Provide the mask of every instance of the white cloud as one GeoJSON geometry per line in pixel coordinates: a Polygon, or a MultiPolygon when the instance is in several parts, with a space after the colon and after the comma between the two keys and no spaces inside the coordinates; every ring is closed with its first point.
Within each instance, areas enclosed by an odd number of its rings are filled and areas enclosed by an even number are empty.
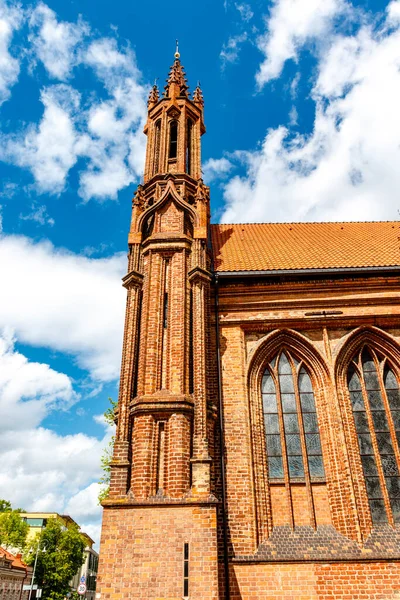
{"type": "Polygon", "coordinates": [[[35,58],[41,61],[51,77],[61,80],[67,79],[71,74],[72,69],[78,61],[77,50],[84,37],[89,34],[90,30],[87,24],[80,19],[77,24],[57,21],[57,14],[45,4],[40,2],[31,13],[30,20],[31,33],[28,38],[32,45],[35,58]]]}
{"type": "Polygon", "coordinates": [[[388,18],[389,23],[394,25],[399,23],[400,21],[400,0],[392,0],[394,1],[390,2],[387,8],[388,18]]]}
{"type": "Polygon", "coordinates": [[[0,150],[3,159],[31,170],[35,179],[38,191],[58,194],[62,192],[65,186],[68,173],[77,160],[76,148],[77,140],[77,134],[74,124],[74,117],[78,112],[80,100],[80,96],[76,90],[64,84],[46,87],[41,94],[41,100],[44,106],[43,118],[38,126],[32,125],[22,134],[14,136],[2,136],[0,150]]]}
{"type": "Polygon", "coordinates": [[[66,409],[73,403],[78,400],[78,396],[73,390],[70,378],[63,374],[55,371],[45,364],[30,362],[21,354],[14,350],[14,340],[9,329],[0,333],[0,433],[10,430],[24,429],[38,425],[50,410],[59,409],[66,409]]]}
{"type": "Polygon", "coordinates": [[[246,31],[242,33],[234,36],[231,36],[228,40],[228,42],[224,43],[222,49],[220,53],[220,58],[222,62],[222,68],[226,67],[226,63],[234,63],[238,58],[240,50],[240,46],[248,39],[248,35],[246,31]]]}
{"type": "Polygon", "coordinates": [[[247,22],[251,20],[254,15],[253,11],[251,9],[250,5],[246,3],[235,3],[235,7],[238,11],[243,21],[247,22]]]}
{"type": "Polygon", "coordinates": [[[78,399],[69,377],[52,369],[46,364],[31,362],[14,348],[14,339],[8,330],[0,333],[0,488],[7,491],[6,497],[15,506],[20,506],[29,511],[56,511],[69,514],[85,529],[87,524],[88,533],[97,540],[100,529],[100,508],[97,501],[99,485],[92,480],[100,478],[100,457],[112,434],[111,428],[105,427],[104,435],[99,439],[80,433],[64,436],[39,426],[45,417],[55,411],[66,410],[78,399]]]}
{"type": "Polygon", "coordinates": [[[55,511],[72,516],[85,532],[94,537],[99,534],[101,512],[95,493],[99,485],[92,480],[100,477],[100,457],[107,440],[106,436],[102,440],[80,433],[62,436],[41,427],[36,429],[27,429],[22,432],[8,431],[0,433],[0,488],[7,491],[7,497],[14,506],[20,506],[29,511],[55,511]]]}
{"type": "Polygon", "coordinates": [[[258,221],[353,220],[397,219],[400,203],[397,199],[400,186],[400,113],[398,109],[400,94],[400,27],[390,29],[384,23],[379,30],[364,24],[354,36],[331,35],[330,50],[319,59],[317,75],[312,92],[316,105],[314,126],[311,134],[293,136],[288,129],[281,127],[268,132],[260,149],[253,152],[237,153],[236,158],[246,170],[245,177],[236,176],[225,185],[226,210],[222,218],[224,222],[258,221]]]}
{"type": "Polygon", "coordinates": [[[78,523],[89,522],[96,520],[101,516],[101,508],[98,504],[98,496],[101,488],[100,484],[94,482],[82,489],[70,498],[65,508],[66,512],[74,518],[78,523]]]}
{"type": "Polygon", "coordinates": [[[20,68],[19,60],[10,53],[10,45],[15,30],[19,29],[23,18],[23,12],[19,4],[7,3],[3,0],[0,0],[0,104],[9,98],[11,89],[18,79],[20,68]]]}
{"type": "Polygon", "coordinates": [[[44,225],[54,226],[55,222],[53,218],[49,217],[46,205],[36,205],[34,202],[31,206],[31,212],[24,214],[20,214],[20,219],[27,221],[33,221],[43,226],[44,225]]]}
{"type": "MultiPolygon", "coordinates": [[[[41,2],[30,14],[30,40],[33,48],[30,53],[34,60],[41,60],[50,76],[63,80],[71,76],[73,68],[91,68],[103,88],[96,85],[94,89],[82,89],[80,94],[72,85],[62,84],[50,85],[42,89],[40,99],[44,108],[42,119],[39,123],[32,123],[18,133],[0,134],[0,159],[29,170],[33,174],[35,188],[38,193],[59,194],[65,190],[71,169],[76,165],[79,178],[79,196],[85,201],[95,198],[101,200],[116,199],[119,191],[137,179],[143,171],[145,148],[143,129],[147,113],[146,100],[148,89],[142,82],[135,55],[129,47],[120,50],[115,39],[111,38],[90,39],[88,25],[79,20],[77,24],[58,21],[55,13],[41,2]]],[[[1,96],[1,62],[0,58],[0,100],[1,96]]],[[[1,46],[1,23],[0,19],[0,50],[1,46]]]]}
{"type": "Polygon", "coordinates": [[[345,0],[275,0],[269,17],[266,23],[266,33],[259,37],[257,45],[265,57],[256,76],[257,82],[260,87],[272,79],[279,77],[285,63],[288,60],[297,58],[299,48],[307,42],[317,38],[322,39],[331,28],[335,18],[349,8],[345,0]]]}
{"type": "Polygon", "coordinates": [[[116,379],[119,373],[125,294],[120,282],[126,266],[126,257],[121,254],[102,259],[94,259],[55,249],[49,242],[34,243],[25,237],[3,236],[0,240],[0,276],[2,283],[2,292],[0,296],[0,327],[9,326],[14,329],[19,340],[30,345],[45,347],[72,354],[81,368],[88,370],[92,378],[100,382],[116,379]],[[27,297],[29,297],[29,311],[26,310],[27,297]]]}
{"type": "Polygon", "coordinates": [[[294,126],[298,124],[298,112],[295,106],[292,106],[290,111],[289,114],[289,124],[290,126],[294,126]]]}
{"type": "Polygon", "coordinates": [[[147,112],[146,103],[148,88],[141,84],[141,74],[137,67],[134,53],[128,47],[124,52],[119,51],[115,39],[103,38],[90,44],[83,60],[92,67],[110,94],[109,100],[94,102],[88,113],[87,125],[89,136],[82,140],[81,153],[90,159],[88,168],[80,177],[80,194],[84,200],[94,197],[101,199],[116,198],[119,190],[131,183],[142,173],[144,163],[145,145],[142,132],[147,112]]]}
{"type": "Polygon", "coordinates": [[[224,157],[219,159],[209,159],[203,166],[203,173],[205,182],[209,184],[214,180],[222,178],[225,176],[227,176],[234,166],[227,158],[224,157]]]}

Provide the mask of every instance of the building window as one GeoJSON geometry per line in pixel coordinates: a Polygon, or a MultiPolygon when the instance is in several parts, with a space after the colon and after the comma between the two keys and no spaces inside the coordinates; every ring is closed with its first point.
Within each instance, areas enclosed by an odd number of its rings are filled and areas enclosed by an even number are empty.
{"type": "Polygon", "coordinates": [[[186,171],[190,176],[191,174],[191,168],[192,148],[192,130],[193,124],[191,120],[192,119],[187,119],[186,152],[186,171]]]}
{"type": "Polygon", "coordinates": [[[185,599],[189,597],[189,545],[188,543],[184,543],[183,568],[184,566],[183,573],[183,596],[185,599]]]}
{"type": "Polygon", "coordinates": [[[310,377],[303,363],[286,351],[275,357],[265,370],[262,381],[262,395],[269,474],[270,479],[280,479],[284,478],[288,480],[301,478],[307,480],[324,477],[324,471],[320,438],[313,390],[310,377]]]}
{"type": "Polygon", "coordinates": [[[177,156],[177,152],[178,132],[178,125],[176,121],[172,121],[170,124],[170,128],[169,149],[169,158],[174,160],[177,156]]]}
{"type": "Polygon", "coordinates": [[[373,523],[384,522],[400,522],[400,486],[399,465],[400,455],[399,451],[400,435],[400,395],[398,379],[386,359],[365,346],[354,358],[348,369],[348,388],[351,401],[361,460],[372,519],[373,523]]]}
{"type": "Polygon", "coordinates": [[[160,155],[161,133],[161,120],[158,120],[155,125],[155,139],[154,162],[154,174],[158,173],[160,169],[160,155]]]}

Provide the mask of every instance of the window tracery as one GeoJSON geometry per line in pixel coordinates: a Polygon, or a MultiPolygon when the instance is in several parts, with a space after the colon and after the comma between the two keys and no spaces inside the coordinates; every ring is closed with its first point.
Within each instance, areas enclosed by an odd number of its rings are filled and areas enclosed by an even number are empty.
{"type": "Polygon", "coordinates": [[[313,389],[309,373],[303,363],[290,353],[286,349],[273,359],[265,369],[262,381],[262,392],[263,410],[266,438],[269,479],[304,479],[309,483],[311,479],[325,477],[320,437],[313,389]]]}
{"type": "Polygon", "coordinates": [[[347,375],[348,388],[352,409],[371,516],[374,523],[385,522],[400,522],[400,454],[399,450],[400,438],[400,394],[399,383],[395,371],[386,358],[365,345],[354,357],[348,368],[347,375]]]}

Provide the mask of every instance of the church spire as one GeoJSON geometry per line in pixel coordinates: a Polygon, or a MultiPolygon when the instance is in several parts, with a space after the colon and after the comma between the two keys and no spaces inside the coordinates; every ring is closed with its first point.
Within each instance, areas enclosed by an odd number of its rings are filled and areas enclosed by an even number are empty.
{"type": "Polygon", "coordinates": [[[188,97],[188,91],[189,87],[187,83],[186,75],[183,67],[180,61],[180,56],[178,44],[178,40],[176,40],[176,51],[174,55],[174,62],[170,69],[168,78],[166,81],[167,83],[164,89],[165,89],[164,95],[166,98],[170,98],[176,96],[188,97]]]}
{"type": "Polygon", "coordinates": [[[164,93],[161,98],[156,82],[151,89],[148,101],[148,117],[144,132],[148,137],[144,178],[145,184],[156,175],[175,174],[186,174],[198,181],[201,177],[200,138],[205,131],[203,116],[204,99],[199,83],[194,92],[193,98],[190,98],[188,85],[184,69],[181,63],[179,49],[177,43],[173,64],[170,69],[164,93]]]}

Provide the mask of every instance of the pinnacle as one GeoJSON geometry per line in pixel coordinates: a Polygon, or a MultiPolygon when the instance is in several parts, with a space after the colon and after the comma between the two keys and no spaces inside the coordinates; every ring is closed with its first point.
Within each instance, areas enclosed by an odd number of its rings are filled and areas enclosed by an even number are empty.
{"type": "Polygon", "coordinates": [[[178,85],[180,89],[180,95],[188,97],[188,86],[185,72],[179,58],[178,53],[176,53],[174,62],[170,69],[169,75],[167,81],[167,85],[165,86],[165,90],[164,94],[167,98],[169,94],[169,89],[170,85],[174,83],[178,85]]]}
{"type": "Polygon", "coordinates": [[[198,104],[202,106],[204,106],[204,100],[202,91],[200,87],[200,82],[199,82],[194,91],[193,96],[193,102],[198,104]]]}
{"type": "Polygon", "coordinates": [[[158,102],[159,98],[159,92],[158,87],[155,82],[149,94],[147,105],[148,104],[149,107],[151,104],[155,104],[158,102]]]}

